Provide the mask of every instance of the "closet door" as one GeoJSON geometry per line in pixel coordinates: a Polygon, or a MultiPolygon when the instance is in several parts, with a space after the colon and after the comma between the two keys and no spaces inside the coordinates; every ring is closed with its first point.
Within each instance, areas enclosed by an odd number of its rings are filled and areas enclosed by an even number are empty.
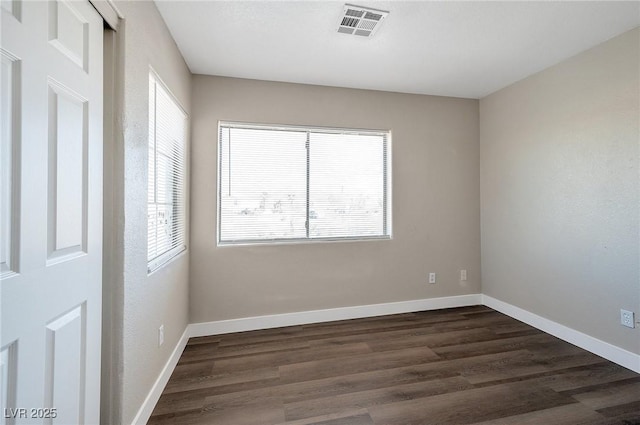
{"type": "Polygon", "coordinates": [[[102,122],[103,20],[88,1],[36,1],[2,0],[1,75],[1,196],[0,205],[1,247],[0,251],[1,339],[1,420],[3,424],[82,424],[99,422],[102,237],[102,122]]]}

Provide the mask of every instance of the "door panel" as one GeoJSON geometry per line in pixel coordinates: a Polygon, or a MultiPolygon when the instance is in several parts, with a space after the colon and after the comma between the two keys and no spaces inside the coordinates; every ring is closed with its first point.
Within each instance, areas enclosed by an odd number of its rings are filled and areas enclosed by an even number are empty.
{"type": "Polygon", "coordinates": [[[55,406],[57,410],[56,418],[53,418],[53,423],[68,424],[81,423],[84,416],[84,405],[85,395],[82,387],[86,377],[85,362],[84,356],[85,352],[85,307],[84,303],[64,314],[47,325],[46,345],[45,386],[44,405],[51,407],[55,406]]]}
{"type": "Polygon", "coordinates": [[[2,424],[79,424],[99,422],[99,403],[102,237],[102,52],[103,20],[87,1],[34,1],[2,0],[2,85],[2,158],[0,222],[2,233],[0,300],[1,306],[0,363],[1,369],[0,420],[2,424]]]}
{"type": "Polygon", "coordinates": [[[48,135],[49,140],[48,161],[49,176],[48,201],[48,265],[86,253],[86,230],[87,195],[86,191],[87,169],[86,159],[87,145],[87,135],[88,101],[54,80],[49,80],[49,122],[48,135]]]}
{"type": "Polygon", "coordinates": [[[18,271],[19,243],[19,183],[20,179],[19,166],[20,139],[19,134],[20,112],[20,63],[19,59],[2,49],[0,53],[1,64],[0,73],[0,93],[2,93],[0,109],[0,127],[2,143],[0,147],[0,159],[1,163],[0,180],[0,245],[0,278],[9,277],[18,271]]]}

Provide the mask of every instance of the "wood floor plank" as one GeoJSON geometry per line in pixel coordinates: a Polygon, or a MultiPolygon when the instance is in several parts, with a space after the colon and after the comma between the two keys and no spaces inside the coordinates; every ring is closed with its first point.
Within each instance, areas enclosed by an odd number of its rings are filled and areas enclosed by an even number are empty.
{"type": "Polygon", "coordinates": [[[269,380],[279,378],[279,372],[277,366],[266,366],[268,367],[256,368],[249,370],[227,371],[218,371],[186,377],[179,379],[170,379],[165,388],[164,393],[178,392],[220,386],[226,386],[233,384],[269,380]]]}
{"type": "Polygon", "coordinates": [[[442,331],[447,331],[459,329],[468,329],[482,327],[490,327],[512,323],[513,323],[513,319],[501,313],[491,310],[490,311],[463,313],[460,321],[450,321],[439,323],[435,323],[433,326],[442,331]]]}
{"type": "Polygon", "coordinates": [[[640,425],[640,375],[483,306],[437,310],[236,333],[190,339],[151,416],[149,424],[212,425],[420,425],[439,424],[526,425],[533,424],[574,425],[640,425]]]}
{"type": "Polygon", "coordinates": [[[374,425],[373,421],[368,413],[363,415],[353,416],[342,418],[327,420],[323,420],[319,422],[313,422],[310,424],[317,425],[374,425]]]}
{"type": "Polygon", "coordinates": [[[357,392],[372,390],[394,386],[444,379],[458,376],[457,372],[443,368],[429,368],[422,364],[413,366],[376,370],[315,380],[297,382],[288,386],[294,390],[283,396],[285,403],[293,403],[302,401],[342,395],[357,392]]]}
{"type": "Polygon", "coordinates": [[[371,353],[371,350],[367,344],[363,343],[355,343],[321,348],[316,347],[312,349],[310,347],[255,354],[251,354],[239,357],[225,358],[215,361],[213,371],[238,370],[242,370],[266,367],[273,365],[280,366],[312,361],[316,360],[331,361],[330,359],[371,353]]]}
{"type": "Polygon", "coordinates": [[[574,394],[572,397],[593,409],[598,410],[611,407],[640,401],[640,382],[636,382],[628,384],[613,386],[605,389],[587,392],[579,394],[574,394]]]}
{"type": "Polygon", "coordinates": [[[513,383],[438,395],[425,398],[371,407],[368,410],[376,425],[419,425],[442,424],[469,424],[480,421],[500,418],[573,403],[576,401],[547,388],[520,383],[513,383]],[[494,400],[493,404],[488,400],[494,400]]]}
{"type": "Polygon", "coordinates": [[[620,404],[602,409],[598,409],[598,412],[608,417],[617,417],[631,415],[640,415],[640,401],[632,401],[632,402],[620,404]]]}
{"type": "Polygon", "coordinates": [[[217,424],[250,425],[259,425],[272,424],[285,421],[281,402],[273,400],[257,401],[249,403],[244,406],[228,408],[218,408],[214,407],[206,408],[196,411],[174,414],[158,415],[152,416],[148,424],[151,425],[163,425],[167,424],[178,425],[206,425],[217,424]]]}
{"type": "Polygon", "coordinates": [[[178,381],[182,379],[191,379],[205,375],[209,375],[213,367],[213,361],[209,362],[187,362],[179,361],[175,368],[171,376],[170,382],[174,381],[178,381]]]}
{"type": "Polygon", "coordinates": [[[541,425],[545,424],[562,425],[583,425],[589,423],[604,423],[608,420],[600,414],[579,403],[574,403],[557,407],[520,414],[487,421],[477,422],[473,425],[541,425]]]}
{"type": "Polygon", "coordinates": [[[477,384],[508,379],[515,377],[519,377],[541,373],[548,371],[545,366],[532,361],[534,355],[526,350],[522,350],[514,353],[514,355],[504,358],[500,358],[479,363],[476,363],[472,366],[464,367],[460,373],[472,384],[477,384]]]}
{"type": "Polygon", "coordinates": [[[491,326],[491,330],[497,334],[505,334],[517,332],[541,333],[542,332],[522,322],[514,321],[510,322],[507,322],[503,324],[498,324],[491,326]]]}
{"type": "Polygon", "coordinates": [[[367,342],[373,351],[384,351],[427,346],[431,348],[465,344],[475,342],[494,340],[498,337],[488,329],[480,328],[482,329],[462,330],[454,331],[443,333],[431,333],[423,334],[415,331],[410,334],[390,337],[373,339],[367,342]]]}
{"type": "Polygon", "coordinates": [[[189,412],[190,411],[200,411],[204,406],[205,399],[210,395],[209,388],[204,388],[200,389],[170,393],[163,392],[153,412],[154,416],[189,412]]]}
{"type": "Polygon", "coordinates": [[[341,395],[357,392],[427,381],[450,378],[459,375],[459,371],[471,366],[493,361],[504,361],[520,352],[508,352],[477,357],[460,359],[450,362],[441,362],[425,363],[416,365],[343,375],[320,379],[286,383],[280,380],[274,381],[269,385],[243,389],[236,388],[228,390],[217,391],[217,388],[211,388],[211,396],[207,401],[211,402],[218,400],[224,402],[225,398],[259,398],[273,393],[277,388],[285,403],[290,403],[341,395]]]}
{"type": "Polygon", "coordinates": [[[327,415],[312,417],[299,420],[289,421],[274,425],[353,425],[375,425],[368,412],[366,409],[350,409],[349,411],[338,413],[334,413],[327,415]]]}
{"type": "Polygon", "coordinates": [[[206,344],[214,343],[216,342],[220,342],[221,336],[219,335],[212,335],[214,336],[194,337],[190,338],[188,342],[189,345],[206,344]]]}
{"type": "Polygon", "coordinates": [[[543,333],[538,334],[522,336],[517,336],[486,341],[456,345],[452,345],[441,347],[434,347],[434,352],[445,359],[454,359],[462,357],[476,356],[478,355],[526,349],[530,348],[534,344],[539,343],[543,344],[552,341],[552,336],[543,333]]]}
{"type": "Polygon", "coordinates": [[[319,360],[287,365],[279,367],[281,379],[285,382],[289,382],[316,379],[353,373],[362,372],[380,369],[386,369],[435,361],[440,359],[432,350],[427,347],[415,348],[362,355],[357,356],[343,357],[338,362],[331,359],[325,360],[319,360]]]}
{"type": "Polygon", "coordinates": [[[558,370],[558,373],[540,378],[536,381],[540,384],[547,386],[557,391],[565,391],[574,390],[577,394],[583,388],[603,384],[614,383],[628,379],[640,379],[640,375],[630,370],[611,362],[602,362],[595,364],[590,364],[585,366],[572,368],[565,370],[558,370]]]}
{"type": "Polygon", "coordinates": [[[219,346],[206,350],[206,344],[194,345],[198,350],[187,350],[193,346],[188,345],[181,358],[181,363],[228,358],[257,354],[302,349],[307,349],[311,346],[306,339],[298,338],[291,338],[284,341],[272,341],[260,343],[219,346]]]}
{"type": "Polygon", "coordinates": [[[317,340],[330,338],[334,339],[338,338],[363,337],[367,337],[367,340],[375,339],[377,335],[383,336],[393,332],[400,332],[405,331],[404,333],[418,332],[425,333],[435,333],[440,332],[436,325],[444,323],[456,323],[461,320],[468,320],[459,316],[455,318],[451,316],[439,321],[435,317],[397,320],[394,315],[391,320],[385,320],[378,323],[368,323],[355,326],[356,319],[347,322],[355,322],[348,326],[344,324],[339,325],[334,325],[330,328],[319,327],[301,332],[298,337],[310,340],[317,340]]]}
{"type": "Polygon", "coordinates": [[[225,404],[236,404],[240,401],[248,399],[259,399],[277,396],[281,397],[285,403],[293,403],[337,396],[343,396],[352,393],[422,382],[445,379],[457,376],[457,374],[448,371],[434,370],[421,370],[420,366],[414,367],[390,369],[306,381],[296,382],[286,384],[280,382],[276,385],[268,386],[241,391],[227,392],[212,395],[206,399],[206,403],[227,405],[225,404]]]}
{"type": "Polygon", "coordinates": [[[345,411],[355,407],[364,408],[427,397],[438,394],[459,391],[472,388],[471,384],[460,376],[448,378],[426,381],[409,384],[391,386],[373,390],[353,392],[345,394],[285,404],[285,416],[287,420],[293,420],[345,411]]]}
{"type": "MultiPolygon", "coordinates": [[[[444,379],[459,376],[461,372],[471,367],[493,361],[507,361],[510,357],[518,355],[522,352],[507,352],[469,358],[463,358],[448,362],[432,362],[394,368],[374,370],[313,380],[304,380],[289,384],[281,383],[280,387],[284,390],[283,397],[284,403],[291,403],[308,400],[347,394],[351,393],[439,379],[444,379]]],[[[255,397],[260,397],[259,392],[254,392],[255,397]]]]}

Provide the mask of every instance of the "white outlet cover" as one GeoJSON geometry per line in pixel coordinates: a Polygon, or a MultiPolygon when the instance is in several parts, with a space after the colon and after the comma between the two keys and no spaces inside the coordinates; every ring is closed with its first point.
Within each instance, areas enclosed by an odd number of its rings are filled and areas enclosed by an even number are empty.
{"type": "Polygon", "coordinates": [[[620,312],[621,316],[620,321],[621,319],[621,325],[631,328],[635,328],[635,321],[634,312],[621,309],[620,312]]]}

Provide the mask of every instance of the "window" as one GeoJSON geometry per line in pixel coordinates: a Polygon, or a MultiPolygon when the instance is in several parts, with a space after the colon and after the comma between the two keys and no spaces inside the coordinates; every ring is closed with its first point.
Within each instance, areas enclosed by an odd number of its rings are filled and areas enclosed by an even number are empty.
{"type": "Polygon", "coordinates": [[[156,76],[152,72],[149,83],[149,148],[148,171],[148,272],[153,271],[186,249],[185,240],[186,229],[185,198],[185,174],[186,115],[156,76]]]}
{"type": "Polygon", "coordinates": [[[219,128],[218,171],[218,244],[285,242],[290,241],[389,239],[391,234],[390,217],[390,134],[386,131],[310,128],[287,126],[268,126],[221,122],[219,128]]]}

